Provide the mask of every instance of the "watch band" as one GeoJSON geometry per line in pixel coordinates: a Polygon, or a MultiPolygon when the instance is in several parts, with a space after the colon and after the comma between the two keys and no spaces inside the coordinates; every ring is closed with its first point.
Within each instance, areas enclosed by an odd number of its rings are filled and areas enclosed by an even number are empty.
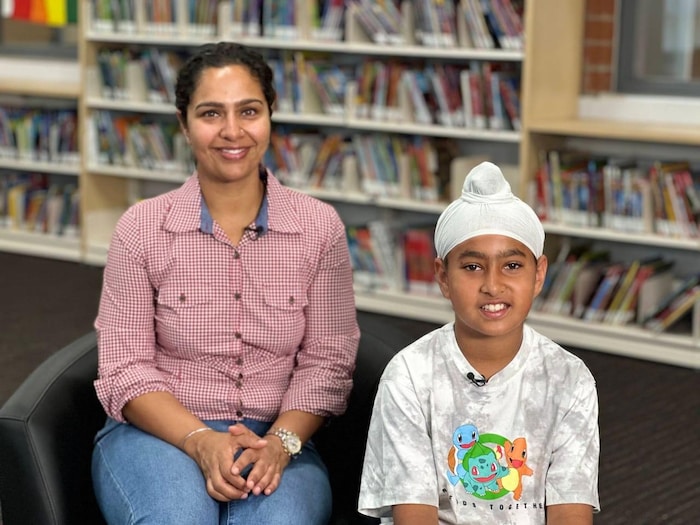
{"type": "Polygon", "coordinates": [[[269,429],[266,435],[275,435],[281,440],[283,449],[288,456],[293,459],[300,455],[302,450],[302,443],[300,437],[295,433],[289,430],[279,427],[274,427],[269,429]]]}

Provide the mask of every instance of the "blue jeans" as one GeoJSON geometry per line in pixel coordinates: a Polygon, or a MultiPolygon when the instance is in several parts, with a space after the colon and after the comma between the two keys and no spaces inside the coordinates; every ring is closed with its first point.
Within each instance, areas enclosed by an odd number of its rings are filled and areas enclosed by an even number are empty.
{"type": "MultiPolygon", "coordinates": [[[[179,449],[133,426],[108,419],[106,425],[96,436],[92,462],[93,483],[98,503],[107,522],[111,525],[139,524],[168,525],[325,525],[331,516],[332,498],[327,471],[312,443],[306,444],[301,455],[290,462],[284,471],[280,485],[271,495],[250,496],[246,499],[221,503],[208,496],[203,476],[196,462],[179,449]]],[[[264,435],[271,424],[252,420],[243,420],[244,424],[258,435],[264,435]]],[[[205,421],[206,425],[224,432],[233,421],[205,421]]]]}

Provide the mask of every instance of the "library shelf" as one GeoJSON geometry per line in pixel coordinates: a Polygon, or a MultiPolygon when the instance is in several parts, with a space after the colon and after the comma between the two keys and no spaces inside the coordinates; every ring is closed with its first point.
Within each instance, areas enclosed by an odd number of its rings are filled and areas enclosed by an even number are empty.
{"type": "MultiPolygon", "coordinates": [[[[76,101],[80,128],[84,130],[92,112],[109,111],[175,118],[174,104],[148,100],[144,92],[128,100],[107,98],[100,92],[96,55],[100,48],[154,48],[183,50],[219,40],[234,40],[262,51],[329,55],[345,60],[363,57],[414,59],[428,63],[467,63],[471,61],[513,64],[521,68],[522,131],[494,130],[360,119],[350,103],[341,114],[322,114],[320,104],[305,105],[303,113],[276,111],[272,119],[276,124],[364,133],[411,135],[457,140],[472,155],[491,148],[517,148],[522,195],[532,182],[541,148],[565,146],[571,138],[618,144],[642,144],[646,151],[670,145],[691,150],[700,145],[700,132],[696,126],[616,121],[579,116],[585,0],[527,0],[524,24],[525,50],[417,46],[410,38],[403,44],[376,44],[364,35],[351,15],[346,22],[346,41],[315,40],[303,35],[296,39],[236,35],[231,23],[230,3],[220,2],[219,23],[195,30],[180,21],[168,34],[138,29],[139,22],[125,32],[114,31],[109,25],[92,24],[93,1],[81,0],[79,61],[37,61],[33,59],[0,58],[0,93],[18,97],[43,97],[76,101]]],[[[0,250],[104,265],[112,229],[122,212],[137,196],[134,188],[145,182],[180,184],[190,175],[179,166],[155,170],[97,163],[87,132],[82,133],[79,163],[49,163],[0,158],[0,169],[78,177],[82,216],[80,237],[66,237],[0,228],[0,250]]],[[[655,333],[633,325],[613,326],[533,311],[527,322],[561,344],[700,369],[700,305],[695,305],[690,333],[655,333]]],[[[700,239],[624,233],[604,228],[586,228],[545,222],[547,236],[606,242],[622,253],[639,246],[664,253],[680,253],[689,260],[700,254],[700,239]]],[[[356,286],[356,302],[359,309],[439,323],[449,322],[454,317],[445,298],[356,286]]],[[[447,204],[372,195],[357,189],[302,188],[305,192],[331,203],[378,209],[381,217],[399,218],[416,213],[435,218],[447,204]]],[[[408,34],[413,28],[404,23],[403,33],[408,34]]],[[[411,12],[411,1],[402,4],[411,12]]],[[[181,8],[185,0],[175,2],[181,8]]]]}
{"type": "Polygon", "coordinates": [[[533,118],[528,123],[529,132],[557,136],[565,136],[599,138],[632,142],[640,142],[668,144],[698,145],[700,141],[700,130],[695,126],[664,124],[646,124],[642,122],[624,122],[607,120],[580,118],[549,119],[538,120],[533,118]]]}
{"type": "MultiPolygon", "coordinates": [[[[674,365],[696,368],[700,368],[700,336],[692,337],[666,333],[657,333],[631,326],[611,326],[536,312],[531,312],[527,320],[527,324],[566,347],[605,352],[622,356],[638,358],[674,365]],[[620,344],[621,340],[625,340],[628,344],[620,344]]],[[[376,290],[355,289],[357,307],[362,310],[387,314],[440,324],[444,324],[455,320],[449,302],[445,298],[376,290]]]]}
{"type": "Polygon", "coordinates": [[[104,176],[149,181],[177,183],[182,183],[192,174],[182,170],[180,166],[174,165],[170,167],[161,167],[153,170],[141,168],[117,165],[93,163],[89,163],[87,168],[91,173],[97,176],[104,176]]]}
{"type": "Polygon", "coordinates": [[[243,36],[236,38],[234,34],[226,38],[222,35],[211,36],[184,34],[174,34],[170,35],[141,33],[128,34],[110,31],[89,30],[84,37],[90,42],[165,46],[174,47],[194,47],[215,41],[219,38],[230,40],[252,47],[260,49],[314,52],[385,57],[405,57],[427,59],[496,61],[503,62],[521,62],[525,56],[522,51],[494,49],[431,47],[416,45],[401,46],[397,45],[387,46],[371,43],[343,42],[332,42],[317,40],[296,40],[243,36]]]}
{"type": "Polygon", "coordinates": [[[80,172],[80,167],[79,162],[55,162],[32,160],[18,159],[0,156],[0,169],[5,170],[13,170],[27,172],[37,172],[49,174],[56,174],[79,177],[80,172]]]}
{"type": "Polygon", "coordinates": [[[520,133],[516,131],[506,130],[478,129],[474,128],[454,127],[431,124],[380,122],[364,119],[349,117],[346,124],[347,128],[359,130],[425,136],[452,138],[464,140],[473,140],[508,143],[518,143],[520,139],[520,133]]]}
{"type": "Polygon", "coordinates": [[[141,113],[154,114],[175,115],[176,108],[173,104],[134,100],[128,100],[92,96],[86,98],[85,103],[87,108],[92,109],[96,109],[141,113]]]}
{"type": "Polygon", "coordinates": [[[368,311],[440,324],[444,324],[453,320],[454,316],[449,302],[441,297],[406,293],[377,289],[367,289],[355,286],[355,299],[357,308],[364,311],[368,311]]]}
{"type": "Polygon", "coordinates": [[[412,199],[406,199],[376,196],[356,191],[333,190],[313,188],[303,188],[298,190],[318,198],[325,201],[340,202],[370,206],[389,209],[409,211],[429,214],[434,215],[439,215],[444,209],[447,204],[436,202],[424,202],[412,199]]]}
{"type": "MultiPolygon", "coordinates": [[[[6,57],[0,57],[0,96],[12,105],[20,104],[26,107],[77,107],[81,91],[79,62],[75,59],[61,59],[34,57],[6,57]]],[[[82,247],[79,235],[68,235],[64,236],[13,228],[0,228],[0,251],[71,261],[82,261],[82,247]]],[[[0,156],[0,171],[9,172],[65,177],[73,183],[78,183],[81,171],[79,154],[75,154],[73,158],[66,158],[60,161],[49,161],[4,155],[0,156]]]]}
{"type": "MultiPolygon", "coordinates": [[[[115,32],[103,24],[100,30],[92,26],[91,2],[83,0],[82,67],[86,74],[86,94],[83,101],[84,119],[93,109],[159,115],[175,115],[172,104],[142,100],[113,100],[100,96],[97,76],[96,51],[102,47],[129,46],[187,49],[217,40],[234,40],[264,51],[325,54],[341,57],[409,58],[432,62],[456,62],[485,61],[522,64],[523,77],[521,86],[522,130],[471,129],[436,125],[372,120],[358,117],[352,104],[347,104],[342,114],[320,114],[320,104],[305,105],[303,113],[274,112],[274,123],[382,134],[413,135],[457,140],[472,149],[466,155],[474,155],[477,149],[517,147],[521,178],[519,186],[524,194],[536,169],[538,150],[549,144],[561,144],[571,137],[651,143],[672,143],[691,146],[700,144],[696,130],[674,126],[648,126],[582,119],[577,116],[581,69],[584,0],[563,3],[558,0],[529,0],[525,11],[525,50],[474,49],[462,47],[431,47],[416,45],[410,41],[401,45],[380,45],[370,42],[350,16],[346,22],[346,42],[312,40],[303,35],[295,40],[267,37],[239,36],[232,31],[227,3],[222,3],[218,24],[198,33],[183,23],[174,25],[169,33],[150,31],[115,32]]],[[[632,326],[613,327],[564,317],[533,312],[529,321],[545,334],[564,344],[580,345],[592,349],[697,368],[699,334],[657,334],[632,326]]],[[[85,221],[88,225],[83,257],[94,264],[104,264],[109,240],[107,234],[129,201],[129,184],[135,181],[181,182],[189,175],[179,170],[167,172],[99,165],[89,158],[81,178],[85,180],[85,221]]],[[[356,303],[360,309],[440,323],[453,319],[448,302],[442,298],[356,287],[356,303]]],[[[692,254],[699,249],[697,240],[626,234],[605,229],[584,228],[545,223],[547,235],[609,242],[624,250],[633,244],[692,254]]],[[[416,212],[435,217],[444,209],[445,204],[374,196],[357,189],[304,188],[300,190],[329,202],[374,207],[393,217],[416,212]]]]}
{"type": "Polygon", "coordinates": [[[77,60],[65,60],[41,58],[0,57],[0,70],[4,73],[0,77],[0,93],[32,97],[43,97],[60,99],[77,100],[81,94],[80,75],[80,67],[77,60]]]}
{"type": "Polygon", "coordinates": [[[684,334],[658,333],[629,325],[619,326],[612,326],[599,323],[592,323],[565,317],[537,312],[531,312],[526,323],[562,345],[589,350],[596,350],[623,356],[700,369],[700,335],[690,336],[684,334]]]}
{"type": "Polygon", "coordinates": [[[2,251],[76,262],[82,261],[81,243],[79,237],[62,236],[40,233],[18,230],[7,228],[0,228],[0,251],[2,251]]]}
{"type": "MultiPolygon", "coordinates": [[[[529,0],[525,15],[525,39],[527,43],[527,56],[523,63],[522,92],[522,126],[519,156],[522,188],[529,188],[536,177],[543,151],[554,149],[564,150],[584,140],[588,153],[611,156],[611,149],[627,159],[636,152],[639,158],[664,157],[670,151],[692,153],[700,143],[700,132],[697,127],[681,123],[631,122],[601,118],[587,118],[581,115],[584,28],[586,0],[529,0]]],[[[603,323],[587,322],[564,316],[531,312],[530,323],[548,336],[561,343],[622,355],[700,369],[700,303],[692,311],[689,331],[681,333],[656,333],[633,325],[613,326],[603,323]]],[[[697,261],[700,256],[700,239],[667,237],[657,234],[638,234],[615,231],[605,228],[578,227],[545,222],[547,236],[604,241],[615,247],[614,254],[622,255],[635,250],[660,253],[684,264],[688,273],[697,272],[697,261]]]]}
{"type": "Polygon", "coordinates": [[[622,232],[603,227],[597,228],[591,228],[544,222],[544,231],[548,234],[579,238],[583,238],[610,241],[621,244],[636,245],[645,245],[663,248],[692,251],[696,251],[700,250],[700,239],[694,238],[670,237],[654,234],[644,234],[638,233],[622,232]]]}

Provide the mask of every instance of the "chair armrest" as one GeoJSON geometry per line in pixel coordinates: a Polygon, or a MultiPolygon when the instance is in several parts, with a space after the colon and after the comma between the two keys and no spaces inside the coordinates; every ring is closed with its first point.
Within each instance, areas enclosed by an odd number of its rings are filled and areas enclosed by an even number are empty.
{"type": "Polygon", "coordinates": [[[96,397],[93,385],[97,370],[97,350],[95,333],[89,333],[58,351],[41,364],[20,386],[0,410],[0,498],[4,525],[19,525],[29,523],[39,523],[47,525],[68,525],[80,523],[99,524],[103,522],[93,495],[90,470],[92,443],[95,433],[105,422],[105,415],[96,397]]]}

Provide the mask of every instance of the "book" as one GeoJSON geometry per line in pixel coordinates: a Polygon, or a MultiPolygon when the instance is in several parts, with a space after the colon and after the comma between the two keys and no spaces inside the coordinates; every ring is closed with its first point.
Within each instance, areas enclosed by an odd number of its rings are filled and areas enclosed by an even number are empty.
{"type": "Polygon", "coordinates": [[[434,231],[433,227],[409,227],[402,231],[401,237],[404,266],[405,290],[409,293],[413,293],[421,295],[435,295],[440,293],[439,288],[435,279],[434,270],[435,251],[433,243],[433,237],[434,231]]]}
{"type": "Polygon", "coordinates": [[[587,307],[600,283],[608,263],[604,261],[593,261],[586,264],[580,271],[575,283],[571,299],[571,316],[579,319],[583,317],[587,307]]]}
{"type": "Polygon", "coordinates": [[[617,287],[626,269],[622,263],[614,263],[608,266],[601,281],[583,315],[583,320],[590,321],[601,321],[617,287]]]}
{"type": "Polygon", "coordinates": [[[475,47],[483,49],[492,49],[496,46],[487,26],[481,2],[480,0],[466,0],[463,10],[469,32],[474,42],[475,47]]]}
{"type": "Polygon", "coordinates": [[[381,277],[386,287],[392,290],[400,290],[402,286],[400,263],[400,252],[398,249],[396,238],[396,227],[383,220],[373,220],[368,223],[368,227],[370,232],[372,250],[379,264],[381,277]]]}
{"type": "Polygon", "coordinates": [[[666,175],[675,171],[689,170],[689,164],[683,161],[677,162],[669,162],[657,161],[649,168],[649,178],[654,206],[654,229],[658,234],[668,236],[679,236],[681,232],[680,226],[677,221],[676,213],[678,209],[678,203],[674,203],[676,190],[672,182],[666,175]]]}
{"type": "Polygon", "coordinates": [[[655,312],[660,304],[674,287],[674,273],[670,270],[656,272],[650,276],[641,284],[638,296],[635,315],[635,323],[640,324],[655,312]]]}
{"type": "Polygon", "coordinates": [[[652,321],[655,318],[662,315],[664,311],[668,309],[676,299],[684,294],[689,290],[700,284],[700,272],[689,276],[682,280],[680,284],[674,289],[669,292],[660,300],[656,306],[646,317],[642,319],[641,324],[646,326],[648,322],[652,321]]]}
{"type": "Polygon", "coordinates": [[[533,302],[532,309],[538,311],[542,309],[553,285],[559,273],[565,265],[572,249],[572,241],[570,237],[566,237],[561,239],[561,245],[556,247],[556,256],[553,252],[553,248],[549,247],[551,253],[547,254],[549,261],[548,269],[546,273],[544,282],[541,290],[533,302]]]}
{"type": "Polygon", "coordinates": [[[628,291],[633,283],[641,265],[641,261],[637,259],[629,264],[626,268],[618,286],[604,314],[602,321],[606,323],[611,323],[616,316],[623,301],[628,291]]]}
{"type": "Polygon", "coordinates": [[[339,134],[332,134],[324,139],[319,149],[309,176],[308,187],[314,188],[318,188],[322,187],[323,181],[332,158],[339,153],[340,148],[343,143],[343,136],[339,134]]]}
{"type": "Polygon", "coordinates": [[[353,277],[355,285],[363,288],[372,289],[378,287],[379,277],[379,267],[371,243],[371,234],[369,230],[366,226],[348,226],[346,230],[347,239],[353,272],[353,277]]]}
{"type": "Polygon", "coordinates": [[[665,331],[682,319],[685,315],[690,313],[700,302],[700,284],[697,284],[692,287],[676,295],[674,299],[666,308],[644,323],[645,328],[658,332],[665,331]]]}
{"type": "Polygon", "coordinates": [[[579,245],[571,247],[564,263],[559,270],[554,281],[548,291],[544,303],[541,307],[541,310],[548,313],[569,315],[571,312],[571,299],[576,281],[577,282],[580,272],[589,261],[598,259],[602,257],[607,257],[607,252],[597,252],[584,245],[579,245]]]}
{"type": "Polygon", "coordinates": [[[471,97],[471,114],[473,127],[477,129],[487,129],[487,114],[485,98],[486,96],[486,91],[482,74],[482,69],[478,62],[470,62],[468,78],[469,82],[469,93],[471,97]]]}
{"type": "Polygon", "coordinates": [[[645,282],[654,274],[670,270],[674,266],[674,261],[667,260],[661,257],[657,257],[642,262],[637,272],[631,285],[626,292],[618,307],[609,320],[611,324],[621,325],[629,323],[635,320],[636,316],[636,307],[640,291],[645,282]]]}
{"type": "Polygon", "coordinates": [[[521,131],[520,105],[520,97],[519,95],[520,89],[518,84],[518,80],[512,77],[507,76],[500,79],[499,89],[504,108],[511,128],[516,131],[521,131]]]}

